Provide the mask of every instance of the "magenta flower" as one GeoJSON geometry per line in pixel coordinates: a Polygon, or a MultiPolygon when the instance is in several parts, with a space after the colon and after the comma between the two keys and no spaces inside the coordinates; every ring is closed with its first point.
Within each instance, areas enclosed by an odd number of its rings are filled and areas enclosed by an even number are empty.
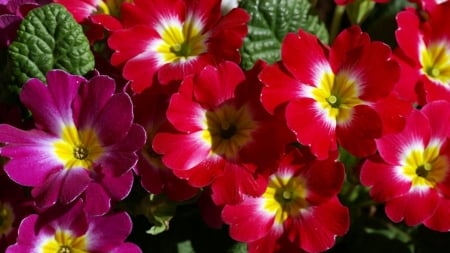
{"type": "Polygon", "coordinates": [[[30,253],[47,252],[77,252],[116,253],[120,252],[137,253],[141,251],[135,244],[123,242],[131,231],[132,225],[130,217],[124,212],[110,214],[103,216],[94,216],[88,217],[82,208],[81,200],[72,205],[66,206],[55,206],[48,209],[40,214],[33,214],[25,218],[20,225],[17,242],[13,245],[7,248],[7,253],[17,253],[26,252],[30,253]]]}
{"type": "Polygon", "coordinates": [[[25,131],[6,124],[0,124],[0,143],[5,144],[0,149],[0,155],[10,158],[4,168],[9,177],[21,185],[33,187],[32,194],[39,207],[47,207],[59,202],[67,204],[80,197],[84,198],[86,211],[92,214],[105,214],[110,208],[111,200],[120,200],[127,196],[132,186],[133,176],[131,169],[137,162],[136,151],[142,147],[145,141],[145,130],[140,126],[133,123],[132,103],[130,97],[124,93],[114,94],[115,85],[113,80],[105,76],[97,76],[88,81],[82,77],[71,75],[59,69],[47,73],[47,86],[38,79],[32,79],[25,84],[20,95],[21,102],[29,108],[35,121],[36,129],[25,131]]]}
{"type": "Polygon", "coordinates": [[[50,2],[50,0],[10,0],[6,1],[2,0],[0,2],[0,48],[8,46],[16,37],[16,32],[23,18],[28,12],[30,10],[44,4],[50,2]]]}

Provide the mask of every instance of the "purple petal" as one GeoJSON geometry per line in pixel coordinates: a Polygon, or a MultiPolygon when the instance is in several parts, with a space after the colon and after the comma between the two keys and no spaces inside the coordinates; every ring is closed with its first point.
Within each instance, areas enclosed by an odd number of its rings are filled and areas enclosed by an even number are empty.
{"type": "Polygon", "coordinates": [[[62,125],[69,125],[73,123],[71,107],[72,102],[77,93],[78,88],[80,83],[86,80],[82,77],[70,75],[63,71],[59,70],[54,70],[47,73],[48,87],[38,79],[32,79],[25,83],[20,94],[20,98],[23,104],[32,112],[35,123],[39,128],[49,131],[55,135],[59,136],[62,125]]]}
{"type": "Polygon", "coordinates": [[[97,133],[101,141],[105,146],[112,145],[126,136],[131,126],[133,118],[132,103],[130,97],[124,93],[120,94],[117,94],[112,97],[104,107],[95,120],[93,120],[94,125],[93,128],[97,130],[97,133]]]}
{"type": "Polygon", "coordinates": [[[107,192],[104,190],[102,186],[98,183],[92,182],[94,183],[89,184],[89,185],[85,191],[85,212],[91,215],[102,215],[108,212],[111,206],[110,201],[111,199],[107,192]]]}
{"type": "Polygon", "coordinates": [[[131,243],[125,243],[110,251],[110,253],[120,253],[124,252],[131,253],[140,253],[142,252],[140,248],[136,245],[131,243]]]}
{"type": "Polygon", "coordinates": [[[130,192],[133,184],[133,175],[132,171],[130,171],[119,177],[113,177],[105,176],[102,180],[101,184],[102,184],[104,189],[108,192],[109,196],[114,200],[121,200],[125,198],[130,192]]]}
{"type": "Polygon", "coordinates": [[[57,202],[60,192],[61,186],[63,182],[65,173],[63,171],[57,172],[50,175],[46,180],[46,182],[37,187],[33,188],[32,195],[35,199],[36,205],[41,208],[49,207],[53,205],[57,202]]]}
{"type": "Polygon", "coordinates": [[[9,177],[21,185],[30,186],[38,186],[44,183],[48,175],[62,169],[63,165],[54,155],[52,144],[56,139],[41,131],[37,130],[24,131],[5,124],[0,124],[0,143],[4,143],[6,145],[0,148],[0,155],[11,158],[9,159],[4,168],[9,177]]]}
{"type": "Polygon", "coordinates": [[[88,186],[92,179],[90,177],[87,170],[80,168],[74,168],[67,171],[62,183],[60,192],[59,196],[59,200],[64,204],[70,203],[83,193],[88,186]]]}
{"type": "Polygon", "coordinates": [[[89,250],[97,252],[108,252],[112,249],[122,244],[123,242],[131,232],[132,225],[131,220],[127,213],[123,212],[107,215],[99,217],[94,217],[89,220],[90,226],[87,236],[89,241],[89,250]]]}
{"type": "Polygon", "coordinates": [[[17,29],[18,29],[22,19],[20,17],[13,15],[6,14],[4,15],[0,15],[0,48],[2,48],[8,46],[16,37],[17,33],[17,29]]]}
{"type": "Polygon", "coordinates": [[[57,204],[45,210],[44,212],[40,213],[34,230],[39,230],[39,234],[45,234],[51,235],[58,229],[62,229],[70,231],[74,236],[81,236],[87,233],[89,224],[86,215],[83,211],[83,204],[81,200],[68,205],[61,205],[57,204]]]}
{"type": "Polygon", "coordinates": [[[139,125],[133,124],[130,129],[127,136],[120,142],[112,146],[107,147],[103,156],[102,157],[100,162],[104,168],[105,173],[114,175],[119,176],[128,171],[136,165],[138,158],[135,152],[141,148],[142,148],[145,143],[146,137],[146,133],[144,129],[139,125]]]}
{"type": "Polygon", "coordinates": [[[81,87],[80,91],[79,96],[75,99],[73,108],[74,110],[74,118],[76,123],[79,128],[83,128],[87,126],[91,126],[93,122],[94,118],[107,103],[109,99],[113,96],[115,89],[115,84],[114,80],[106,76],[95,76],[86,84],[81,87]]]}

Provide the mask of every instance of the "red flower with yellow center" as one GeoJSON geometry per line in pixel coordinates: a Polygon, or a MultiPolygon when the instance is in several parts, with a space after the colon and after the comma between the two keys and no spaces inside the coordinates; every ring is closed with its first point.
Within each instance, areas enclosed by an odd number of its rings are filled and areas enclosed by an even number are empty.
{"type": "MultiPolygon", "coordinates": [[[[391,52],[388,46],[378,42],[371,42],[367,34],[362,32],[359,27],[354,26],[344,31],[338,36],[330,49],[320,43],[316,37],[303,31],[298,34],[291,33],[286,36],[282,45],[282,60],[275,64],[264,69],[259,76],[265,86],[262,91],[262,102],[266,109],[271,113],[281,105],[287,103],[285,116],[288,126],[297,136],[298,141],[305,145],[310,145],[313,153],[320,158],[326,158],[330,150],[336,150],[339,144],[356,156],[365,156],[374,153],[376,149],[374,139],[380,137],[384,129],[389,123],[385,120],[391,118],[385,116],[378,103],[389,96],[394,84],[398,80],[399,72],[398,66],[391,58],[391,52]]],[[[395,104],[396,99],[392,98],[391,103],[395,104]]]]}
{"type": "Polygon", "coordinates": [[[345,234],[349,227],[349,216],[348,209],[341,205],[337,197],[344,178],[344,167],[330,158],[322,161],[315,160],[307,151],[292,150],[281,159],[278,169],[269,178],[269,182],[265,191],[260,197],[247,197],[240,203],[236,205],[225,205],[222,214],[223,220],[230,225],[230,236],[238,241],[247,242],[250,253],[269,252],[321,252],[334,246],[336,236],[345,234]]]}
{"type": "Polygon", "coordinates": [[[114,50],[111,60],[112,64],[117,66],[124,64],[123,75],[126,79],[131,81],[131,87],[136,92],[141,92],[146,88],[152,86],[156,79],[165,84],[169,82],[182,80],[186,75],[199,72],[204,66],[226,60],[240,62],[239,49],[247,32],[247,23],[250,17],[243,9],[235,8],[224,16],[221,16],[220,1],[216,0],[211,1],[159,0],[153,1],[137,0],[130,4],[123,4],[122,16],[124,29],[114,31],[108,41],[109,46],[114,50]]]}
{"type": "Polygon", "coordinates": [[[427,10],[427,19],[424,20],[415,9],[408,9],[399,13],[397,17],[398,28],[395,35],[399,46],[399,51],[397,54],[400,61],[403,73],[397,89],[406,98],[422,105],[427,102],[442,99],[450,100],[450,26],[447,25],[448,15],[450,11],[450,2],[434,5],[427,10]]]}
{"type": "Polygon", "coordinates": [[[450,119],[450,104],[445,101],[436,101],[426,104],[420,111],[416,110],[408,117],[405,129],[400,133],[383,136],[377,142],[380,158],[367,160],[361,170],[361,180],[364,185],[371,187],[370,193],[374,199],[386,203],[386,213],[391,220],[398,222],[405,220],[406,224],[412,226],[422,223],[433,230],[448,231],[450,227],[449,211],[450,203],[449,197],[450,183],[450,153],[448,139],[450,135],[450,129],[447,123],[450,119]]]}
{"type": "Polygon", "coordinates": [[[285,144],[291,136],[282,122],[264,111],[259,101],[261,85],[256,78],[256,74],[262,67],[261,63],[256,64],[255,70],[248,72],[247,80],[239,66],[231,62],[224,62],[217,67],[207,66],[197,75],[186,78],[181,85],[179,92],[174,94],[171,98],[167,113],[167,117],[176,130],[158,132],[153,140],[153,147],[156,152],[163,155],[162,160],[177,176],[188,180],[191,185],[198,187],[211,186],[213,199],[216,204],[235,203],[240,201],[243,193],[251,195],[261,194],[264,187],[264,178],[261,173],[275,165],[278,156],[285,144]]]}

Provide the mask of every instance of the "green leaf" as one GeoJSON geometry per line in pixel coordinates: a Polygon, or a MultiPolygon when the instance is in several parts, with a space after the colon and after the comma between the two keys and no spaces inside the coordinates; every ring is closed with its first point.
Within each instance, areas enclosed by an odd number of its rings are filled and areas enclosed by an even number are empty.
{"type": "Polygon", "coordinates": [[[35,77],[45,81],[45,76],[48,71],[52,69],[63,69],[73,74],[82,75],[94,69],[94,57],[90,49],[88,40],[84,34],[81,26],[74,20],[72,16],[62,5],[56,4],[48,4],[30,11],[21,23],[16,40],[10,45],[9,50],[11,69],[14,83],[21,85],[29,79],[35,77]]]}
{"type": "Polygon", "coordinates": [[[156,235],[169,230],[169,226],[171,220],[175,214],[176,208],[176,204],[167,199],[167,197],[163,195],[150,194],[147,200],[141,203],[141,211],[146,217],[153,225],[147,232],[149,234],[156,235]]]}
{"type": "Polygon", "coordinates": [[[242,66],[246,69],[250,69],[258,59],[262,59],[270,63],[272,63],[280,59],[280,53],[281,43],[287,33],[292,32],[297,32],[300,28],[313,34],[317,35],[320,40],[324,43],[328,43],[328,33],[324,24],[319,20],[318,16],[311,13],[311,6],[308,0],[246,0],[240,2],[242,7],[248,11],[252,18],[249,24],[249,31],[244,43],[242,50],[242,66]]]}
{"type": "Polygon", "coordinates": [[[247,244],[245,243],[238,243],[234,244],[232,248],[227,252],[229,253],[246,253],[248,252],[247,248],[247,244]]]}

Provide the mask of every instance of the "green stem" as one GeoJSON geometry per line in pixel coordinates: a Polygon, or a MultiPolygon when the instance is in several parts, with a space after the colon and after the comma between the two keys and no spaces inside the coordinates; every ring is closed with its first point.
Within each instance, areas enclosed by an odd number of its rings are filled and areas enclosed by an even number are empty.
{"type": "Polygon", "coordinates": [[[339,31],[341,27],[342,19],[344,12],[345,14],[346,6],[344,5],[337,5],[335,8],[331,25],[330,30],[330,44],[333,42],[339,31]]]}

